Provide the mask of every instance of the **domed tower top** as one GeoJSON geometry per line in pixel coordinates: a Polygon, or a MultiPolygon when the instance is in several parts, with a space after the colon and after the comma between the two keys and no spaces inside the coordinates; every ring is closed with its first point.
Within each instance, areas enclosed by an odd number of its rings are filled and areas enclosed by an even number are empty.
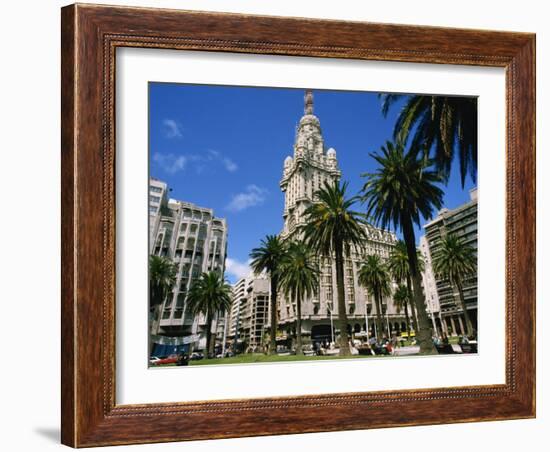
{"type": "Polygon", "coordinates": [[[295,144],[295,154],[305,156],[306,154],[315,155],[323,155],[323,139],[321,131],[319,119],[313,114],[313,94],[311,89],[306,89],[304,96],[304,114],[300,120],[297,129],[295,144]]]}

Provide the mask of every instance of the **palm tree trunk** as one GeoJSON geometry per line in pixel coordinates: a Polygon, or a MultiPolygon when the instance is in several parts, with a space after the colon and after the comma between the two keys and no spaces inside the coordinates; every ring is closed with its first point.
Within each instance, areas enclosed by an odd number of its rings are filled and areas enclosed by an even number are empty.
{"type": "Polygon", "coordinates": [[[411,278],[409,273],[409,275],[407,275],[407,286],[411,303],[411,310],[412,316],[413,328],[415,332],[418,331],[418,323],[416,314],[413,300],[414,300],[412,288],[411,278]]]}
{"type": "Polygon", "coordinates": [[[270,355],[275,355],[277,347],[276,346],[277,319],[277,299],[278,277],[271,274],[271,285],[270,289],[271,293],[271,305],[270,322],[271,326],[270,337],[270,341],[268,353],[270,355]]]}
{"type": "Polygon", "coordinates": [[[340,353],[339,351],[340,356],[348,356],[351,354],[349,346],[349,339],[347,329],[347,323],[348,325],[346,310],[345,299],[343,257],[343,244],[340,242],[335,244],[335,252],[336,276],[338,299],[338,314],[340,334],[340,353]]]}
{"type": "Polygon", "coordinates": [[[471,320],[468,313],[465,301],[463,292],[463,288],[461,282],[458,282],[455,284],[459,295],[460,302],[464,315],[466,323],[467,336],[473,336],[473,328],[471,320]]]}
{"type": "Polygon", "coordinates": [[[404,217],[402,221],[404,240],[406,244],[410,270],[413,292],[413,299],[416,310],[418,325],[418,331],[415,331],[416,339],[420,346],[420,354],[438,354],[433,342],[432,337],[432,328],[427,314],[425,302],[420,281],[420,274],[418,270],[418,266],[415,237],[412,221],[410,217],[404,217]]]}
{"type": "Polygon", "coordinates": [[[404,304],[404,308],[406,319],[407,337],[409,340],[410,338],[410,322],[408,310],[408,303],[405,299],[404,304]]]}
{"type": "Polygon", "coordinates": [[[213,353],[211,349],[213,344],[212,343],[212,337],[211,333],[213,316],[209,311],[207,315],[206,326],[206,352],[207,358],[210,358],[213,353]]]}
{"type": "Polygon", "coordinates": [[[296,311],[297,309],[296,316],[296,355],[303,355],[302,343],[301,326],[301,301],[299,297],[297,297],[296,304],[296,311]]]}
{"type": "Polygon", "coordinates": [[[377,314],[377,340],[379,343],[382,339],[383,331],[384,330],[383,326],[382,313],[381,298],[378,290],[376,291],[375,292],[375,298],[377,314]]]}

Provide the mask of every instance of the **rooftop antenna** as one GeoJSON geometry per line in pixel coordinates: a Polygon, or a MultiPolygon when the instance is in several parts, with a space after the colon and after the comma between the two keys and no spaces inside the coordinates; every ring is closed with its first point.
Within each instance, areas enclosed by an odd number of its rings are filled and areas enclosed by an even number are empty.
{"type": "Polygon", "coordinates": [[[313,94],[311,89],[306,89],[304,99],[305,106],[304,109],[304,114],[307,115],[313,115],[313,94]]]}

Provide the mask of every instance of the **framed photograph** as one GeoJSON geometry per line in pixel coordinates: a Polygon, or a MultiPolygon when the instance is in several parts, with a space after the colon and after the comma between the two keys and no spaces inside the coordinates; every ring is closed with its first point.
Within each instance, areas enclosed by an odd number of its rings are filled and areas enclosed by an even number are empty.
{"type": "Polygon", "coordinates": [[[62,443],[79,447],[524,418],[535,417],[535,38],[532,34],[76,4],[62,10],[62,443]]]}

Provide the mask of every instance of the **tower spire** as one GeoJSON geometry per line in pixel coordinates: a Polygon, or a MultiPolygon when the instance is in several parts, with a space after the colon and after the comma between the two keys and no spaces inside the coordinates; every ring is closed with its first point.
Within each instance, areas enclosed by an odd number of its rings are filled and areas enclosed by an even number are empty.
{"type": "Polygon", "coordinates": [[[313,94],[311,89],[306,89],[304,99],[305,106],[304,109],[304,114],[307,115],[313,115],[313,94]]]}

